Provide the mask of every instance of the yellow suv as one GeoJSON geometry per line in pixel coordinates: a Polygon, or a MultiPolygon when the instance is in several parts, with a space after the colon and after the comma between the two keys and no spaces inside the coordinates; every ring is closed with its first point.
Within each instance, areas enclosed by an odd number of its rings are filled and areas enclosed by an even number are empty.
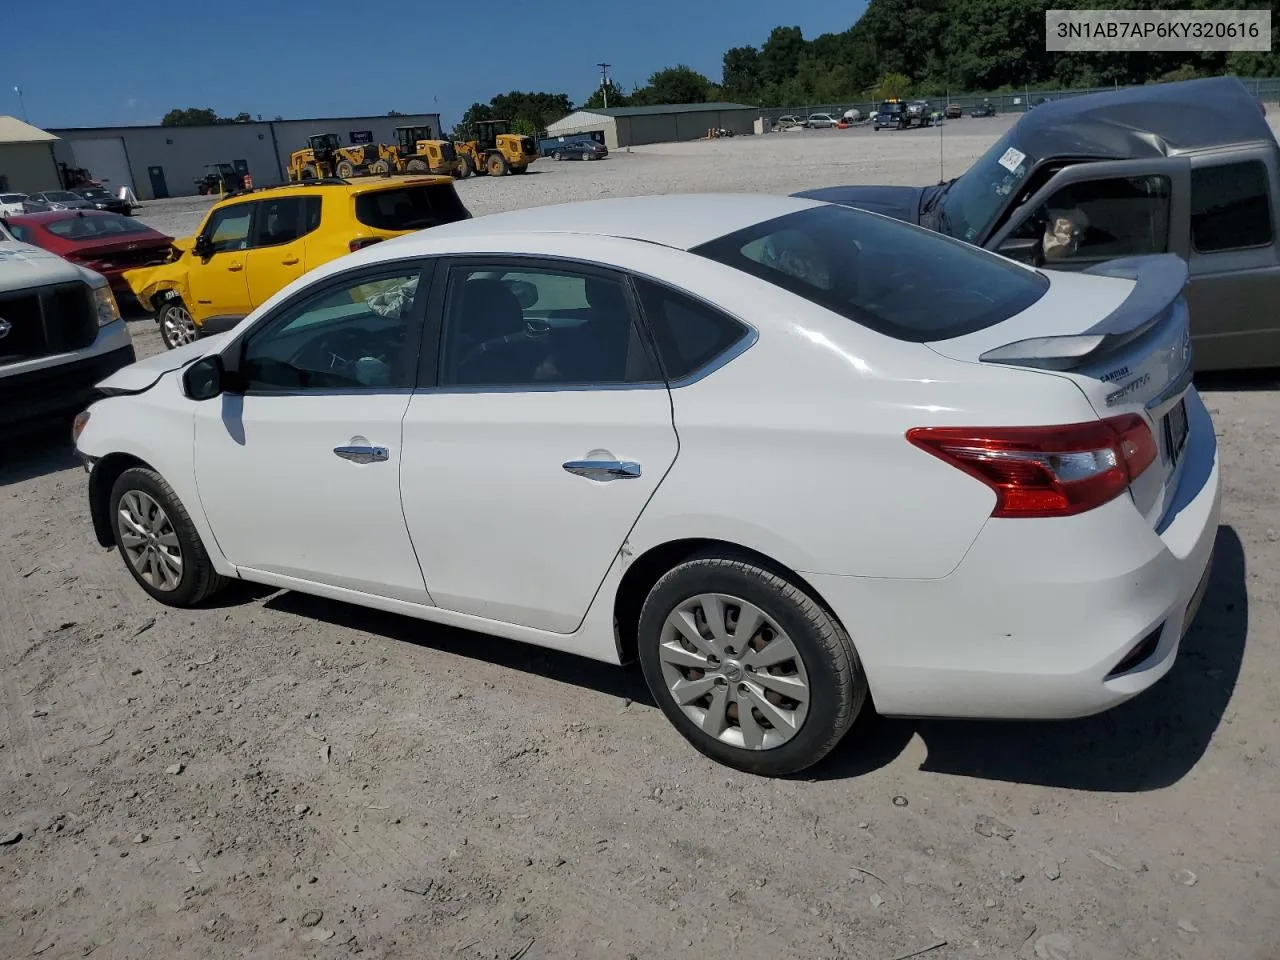
{"type": "Polygon", "coordinates": [[[452,178],[434,176],[345,181],[334,179],[266,188],[234,195],[212,206],[194,237],[175,241],[173,258],[164,264],[125,272],[125,280],[144,307],[155,311],[165,345],[171,349],[205,335],[229,330],[257,306],[309,269],[381,240],[471,216],[454,189],[452,178]]]}

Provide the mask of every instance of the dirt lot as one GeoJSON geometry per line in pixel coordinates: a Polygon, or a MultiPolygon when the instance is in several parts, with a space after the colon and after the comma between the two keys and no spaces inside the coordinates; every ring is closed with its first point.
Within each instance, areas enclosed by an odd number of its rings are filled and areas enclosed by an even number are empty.
{"type": "MultiPolygon", "coordinates": [[[[6,450],[0,474],[0,949],[2,957],[266,957],[651,958],[900,958],[936,945],[925,958],[1273,960],[1280,955],[1277,717],[1280,713],[1280,413],[1272,380],[1235,378],[1202,384],[1219,431],[1226,497],[1212,586],[1172,674],[1148,695],[1097,719],[1050,725],[864,719],[830,759],[803,779],[768,781],[735,774],[695,755],[651,703],[638,673],[285,592],[234,588],[205,610],[178,613],[152,603],[132,582],[116,555],[95,546],[85,505],[85,478],[56,437],[6,450]]],[[[638,149],[600,163],[538,163],[529,176],[460,185],[475,213],[574,197],[710,189],[783,192],[842,181],[927,182],[938,175],[938,133],[817,132],[638,149]]],[[[967,120],[944,128],[948,176],[960,172],[1005,123],[967,120]]],[[[189,231],[204,205],[187,199],[151,205],[144,217],[174,232],[189,231]]],[[[159,350],[153,324],[136,323],[140,351],[159,350]]]]}

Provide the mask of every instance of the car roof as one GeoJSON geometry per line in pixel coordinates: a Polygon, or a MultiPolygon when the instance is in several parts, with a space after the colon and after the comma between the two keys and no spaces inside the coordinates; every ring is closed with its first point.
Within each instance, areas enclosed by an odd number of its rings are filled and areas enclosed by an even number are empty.
{"type": "Polygon", "coordinates": [[[108,217],[117,218],[121,215],[108,211],[84,209],[69,210],[36,212],[13,216],[9,219],[15,222],[42,224],[77,218],[108,217]]]}
{"type": "Polygon", "coordinates": [[[445,224],[379,244],[383,247],[395,246],[401,249],[415,241],[428,243],[453,237],[472,237],[514,234],[567,233],[631,239],[686,250],[758,223],[820,205],[817,201],[802,198],[756,194],[678,194],[672,195],[611,198],[528,208],[445,224]]]}
{"type": "Polygon", "coordinates": [[[1059,156],[1083,156],[1120,159],[1167,156],[1238,143],[1276,141],[1257,100],[1236,77],[1218,77],[1136,87],[1047,101],[1021,116],[1010,135],[1020,148],[1038,159],[1059,156]]]}
{"type": "Polygon", "coordinates": [[[453,183],[453,177],[442,175],[423,175],[407,177],[366,177],[344,181],[338,178],[332,178],[310,183],[289,183],[233,192],[213,205],[231,204],[281,196],[299,196],[328,195],[335,192],[353,195],[395,189],[406,186],[429,184],[453,183]]]}

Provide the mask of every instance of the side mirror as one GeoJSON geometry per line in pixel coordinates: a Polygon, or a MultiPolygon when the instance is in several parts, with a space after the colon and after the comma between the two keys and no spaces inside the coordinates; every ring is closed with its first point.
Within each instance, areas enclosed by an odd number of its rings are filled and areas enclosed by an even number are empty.
{"type": "Polygon", "coordinates": [[[1041,239],[1037,238],[1008,238],[998,247],[998,253],[1009,258],[1034,265],[1039,262],[1041,254],[1041,239]]]}
{"type": "Polygon", "coordinates": [[[192,250],[198,257],[205,258],[211,257],[214,251],[212,241],[208,236],[202,234],[196,238],[192,250]]]}
{"type": "Polygon", "coordinates": [[[215,353],[204,357],[189,365],[182,377],[183,392],[188,398],[199,401],[215,398],[224,392],[225,372],[221,356],[215,353]]]}

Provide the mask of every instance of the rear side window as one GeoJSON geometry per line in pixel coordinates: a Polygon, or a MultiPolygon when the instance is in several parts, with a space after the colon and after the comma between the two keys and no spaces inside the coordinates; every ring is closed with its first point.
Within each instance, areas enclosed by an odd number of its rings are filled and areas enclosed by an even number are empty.
{"type": "Polygon", "coordinates": [[[470,215],[450,183],[430,183],[362,193],[356,196],[356,217],[362,223],[372,228],[391,231],[416,230],[467,219],[470,215]]]}
{"type": "Polygon", "coordinates": [[[656,344],[663,371],[668,380],[675,381],[689,376],[725,354],[744,340],[749,332],[742,324],[705,304],[665,286],[637,277],[635,283],[645,317],[656,344]]]}
{"type": "Polygon", "coordinates": [[[904,223],[846,207],[823,205],[767,221],[707,243],[690,251],[769,282],[851,320],[899,340],[925,342],[961,336],[1000,323],[1037,302],[1048,288],[1047,278],[970,245],[904,223]]]}
{"type": "Polygon", "coordinates": [[[1272,226],[1266,167],[1259,159],[1244,162],[1196,168],[1191,172],[1191,231],[1194,248],[1200,252],[1215,252],[1269,245],[1272,239],[1272,226]]]}
{"type": "Polygon", "coordinates": [[[304,234],[303,224],[308,198],[293,196],[263,200],[259,202],[254,228],[252,247],[262,247],[280,245],[294,241],[304,234]]]}

